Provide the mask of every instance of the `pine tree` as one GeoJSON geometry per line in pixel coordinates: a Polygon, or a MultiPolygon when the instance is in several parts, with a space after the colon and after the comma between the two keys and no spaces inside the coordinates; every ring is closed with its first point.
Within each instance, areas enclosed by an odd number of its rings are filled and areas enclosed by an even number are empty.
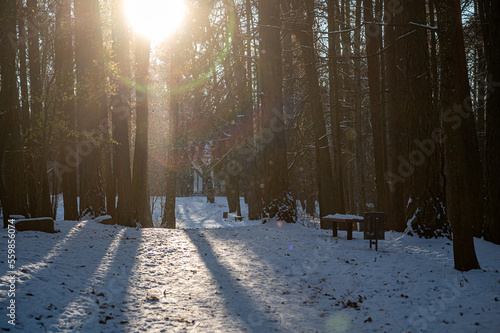
{"type": "Polygon", "coordinates": [[[153,227],[153,224],[150,209],[150,197],[148,179],[148,114],[149,110],[148,87],[148,76],[150,57],[150,40],[145,37],[136,35],[136,129],[136,133],[134,157],[133,171],[132,194],[135,211],[135,220],[140,223],[144,227],[153,227]]]}
{"type": "Polygon", "coordinates": [[[64,220],[78,220],[77,188],[77,183],[76,170],[77,162],[69,156],[69,152],[76,152],[76,139],[74,135],[76,128],[76,115],[74,111],[74,82],[72,33],[73,31],[71,21],[71,0],[63,0],[58,3],[56,11],[55,71],[57,92],[56,101],[56,108],[59,109],[66,126],[66,134],[61,141],[59,155],[58,172],[62,182],[62,186],[64,207],[64,220]]]}
{"type": "Polygon", "coordinates": [[[124,0],[115,0],[113,7],[113,59],[116,64],[116,71],[113,82],[114,88],[114,93],[111,97],[113,130],[113,138],[116,143],[113,148],[113,158],[114,174],[117,186],[117,194],[118,198],[115,217],[118,224],[126,226],[134,226],[132,218],[132,181],[131,177],[129,128],[131,108],[130,104],[131,98],[131,93],[129,85],[131,73],[130,66],[129,35],[123,8],[124,0]]]}
{"type": "Polygon", "coordinates": [[[281,25],[280,0],[260,0],[259,5],[259,17],[260,21],[259,34],[261,39],[260,50],[260,68],[262,96],[262,135],[268,135],[265,139],[266,145],[263,160],[264,178],[263,187],[265,208],[270,217],[276,217],[287,222],[295,222],[296,216],[296,210],[294,202],[288,190],[288,172],[285,135],[284,131],[273,131],[273,129],[284,128],[282,88],[281,33],[280,34],[281,25]]]}
{"type": "Polygon", "coordinates": [[[500,153],[500,46],[498,42],[500,35],[500,2],[492,0],[479,0],[479,5],[487,65],[488,79],[486,113],[486,179],[488,206],[486,223],[485,238],[486,239],[500,245],[500,153]]]}
{"type": "Polygon", "coordinates": [[[105,80],[103,70],[103,51],[99,4],[99,0],[75,0],[74,4],[75,22],[75,55],[77,84],[76,89],[76,99],[77,117],[80,134],[78,152],[73,152],[72,158],[79,160],[80,175],[79,179],[80,191],[80,217],[93,218],[105,214],[105,194],[103,186],[103,172],[101,146],[103,139],[104,130],[107,126],[107,108],[105,80]]]}
{"type": "Polygon", "coordinates": [[[461,9],[459,0],[439,1],[436,5],[438,15],[440,52],[441,56],[441,71],[446,74],[441,77],[442,126],[444,131],[446,188],[447,214],[452,227],[453,239],[453,251],[455,263],[455,270],[466,271],[479,268],[474,246],[472,228],[483,216],[483,204],[482,183],[480,159],[474,121],[470,105],[470,91],[467,73],[464,42],[461,19],[461,9]]]}

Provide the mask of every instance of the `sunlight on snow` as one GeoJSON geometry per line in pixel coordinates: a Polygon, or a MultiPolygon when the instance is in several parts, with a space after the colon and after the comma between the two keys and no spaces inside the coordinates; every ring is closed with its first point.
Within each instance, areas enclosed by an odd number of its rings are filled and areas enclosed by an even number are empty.
{"type": "Polygon", "coordinates": [[[347,332],[349,328],[349,324],[351,319],[349,314],[345,312],[341,312],[333,315],[329,317],[326,321],[325,328],[326,328],[326,332],[347,332]]]}
{"type": "MultiPolygon", "coordinates": [[[[66,309],[61,314],[58,321],[58,327],[62,329],[81,327],[86,321],[90,321],[93,316],[88,314],[98,315],[98,305],[94,302],[86,301],[85,296],[81,294],[80,296],[66,306],[66,309]],[[94,307],[90,313],[89,311],[89,307],[94,307]]],[[[106,251],[106,255],[102,259],[93,276],[89,278],[85,287],[99,290],[99,289],[105,282],[109,270],[118,251],[121,240],[126,230],[125,228],[120,230],[106,251]]]]}
{"type": "MultiPolygon", "coordinates": [[[[76,225],[67,233],[66,237],[54,245],[53,249],[42,259],[39,262],[25,265],[16,270],[21,271],[27,270],[33,275],[37,273],[43,269],[48,267],[52,259],[58,257],[64,250],[66,244],[71,240],[75,238],[77,234],[81,231],[88,221],[83,221],[76,225]]],[[[5,275],[0,278],[1,281],[5,281],[7,279],[7,275],[5,275]]]]}
{"type": "MultiPolygon", "coordinates": [[[[277,272],[287,269],[283,267],[273,266],[271,261],[265,259],[245,242],[241,243],[237,241],[228,240],[224,242],[206,233],[204,238],[211,249],[216,258],[227,258],[230,260],[223,260],[217,259],[217,263],[221,266],[230,277],[230,281],[234,282],[234,287],[241,290],[237,295],[242,300],[247,300],[253,304],[253,310],[261,312],[257,321],[254,315],[242,316],[242,321],[254,328],[258,327],[263,319],[259,317],[264,316],[270,322],[275,322],[290,329],[290,323],[286,313],[279,312],[271,309],[277,308],[279,304],[284,304],[289,302],[288,296],[290,293],[294,293],[294,287],[290,285],[291,281],[288,275],[277,272]],[[276,287],[283,291],[276,295],[276,287]],[[268,281],[270,284],[262,284],[263,280],[268,281]],[[245,253],[244,257],[236,254],[245,253]],[[253,275],[247,272],[255,272],[253,275]],[[220,245],[225,243],[225,247],[220,245]]],[[[294,320],[306,320],[299,317],[306,317],[311,314],[303,309],[294,313],[294,320]]],[[[303,302],[308,300],[301,297],[302,301],[295,304],[289,304],[287,308],[302,307],[303,302]]],[[[293,266],[297,266],[303,267],[304,262],[289,262],[293,271],[293,266]]],[[[213,278],[217,279],[211,272],[208,266],[207,270],[213,278]]],[[[266,234],[263,239],[271,239],[266,234]]]]}

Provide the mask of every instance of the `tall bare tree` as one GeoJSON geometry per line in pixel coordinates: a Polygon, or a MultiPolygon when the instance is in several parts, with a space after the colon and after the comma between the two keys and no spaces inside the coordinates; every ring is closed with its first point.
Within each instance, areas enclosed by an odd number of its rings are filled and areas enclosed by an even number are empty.
{"type": "Polygon", "coordinates": [[[79,180],[80,190],[80,217],[88,217],[92,218],[105,214],[105,194],[103,186],[103,173],[101,147],[107,124],[107,113],[105,80],[103,70],[103,51],[99,4],[99,0],[75,0],[74,4],[75,26],[75,46],[76,76],[77,80],[76,95],[77,118],[80,132],[79,151],[74,153],[79,160],[80,174],[79,180]]]}
{"type": "Polygon", "coordinates": [[[294,203],[288,191],[288,171],[284,125],[282,89],[281,32],[280,0],[259,0],[259,17],[260,21],[259,32],[261,40],[260,49],[260,68],[262,95],[262,136],[266,143],[263,161],[264,167],[264,180],[263,184],[264,200],[267,212],[271,217],[275,216],[287,222],[295,222],[296,210],[294,203]]]}
{"type": "Polygon", "coordinates": [[[428,238],[450,235],[450,230],[444,209],[444,195],[442,190],[444,183],[441,173],[441,156],[440,140],[435,140],[435,133],[440,130],[438,110],[433,107],[431,77],[427,31],[417,25],[426,26],[426,0],[416,0],[406,4],[407,22],[410,26],[410,31],[407,37],[406,62],[406,105],[409,151],[409,156],[401,161],[408,164],[409,172],[408,182],[410,197],[407,212],[407,220],[412,221],[412,228],[419,236],[428,238]]]}
{"type": "Polygon", "coordinates": [[[28,215],[27,196],[27,191],[24,186],[25,182],[21,139],[20,116],[16,68],[17,34],[16,26],[17,14],[17,5],[15,0],[7,0],[0,3],[0,25],[1,29],[0,66],[1,87],[0,96],[0,195],[2,205],[5,228],[8,224],[8,219],[11,214],[19,214],[28,215]]]}
{"type": "Polygon", "coordinates": [[[480,268],[475,252],[473,238],[473,225],[477,225],[479,220],[483,218],[483,204],[482,183],[480,159],[473,115],[471,111],[470,100],[470,90],[467,72],[463,32],[462,28],[460,0],[440,1],[436,4],[439,28],[439,41],[441,57],[441,71],[446,74],[441,77],[441,101],[443,110],[442,122],[445,138],[445,158],[447,213],[452,228],[455,269],[464,271],[480,268]]]}
{"type": "Polygon", "coordinates": [[[366,37],[366,48],[368,68],[368,77],[370,101],[370,110],[375,160],[375,168],[377,195],[377,209],[380,211],[388,211],[387,200],[387,193],[388,189],[384,176],[386,169],[385,122],[384,108],[382,104],[380,66],[380,49],[382,34],[379,26],[374,20],[373,0],[363,0],[364,9],[363,16],[364,16],[366,37]]]}
{"type": "MultiPolygon", "coordinates": [[[[169,86],[173,87],[169,92],[168,120],[167,147],[166,180],[166,196],[164,209],[161,226],[172,229],[176,229],[176,219],[175,215],[176,207],[177,183],[178,172],[177,171],[180,164],[178,160],[179,159],[178,142],[178,133],[180,106],[180,98],[179,93],[174,90],[178,83],[174,83],[178,74],[173,70],[170,75],[171,79],[169,86]]],[[[179,68],[178,61],[174,55],[171,56],[172,67],[179,68]]]]}
{"type": "Polygon", "coordinates": [[[125,19],[124,6],[124,0],[115,0],[113,7],[113,59],[116,64],[116,72],[113,78],[114,93],[111,97],[112,108],[113,138],[116,142],[113,152],[113,173],[116,180],[118,201],[117,204],[115,217],[118,224],[128,226],[133,226],[132,213],[132,186],[130,156],[130,141],[129,128],[131,108],[131,90],[130,85],[131,79],[129,41],[129,34],[127,25],[125,19]]]}
{"type": "MultiPolygon", "coordinates": [[[[305,84],[307,95],[308,110],[310,110],[313,123],[314,140],[316,160],[316,180],[318,191],[318,196],[320,216],[325,216],[329,214],[336,214],[338,207],[338,199],[332,171],[332,166],[325,119],[325,114],[322,102],[317,65],[313,27],[315,18],[314,1],[303,1],[295,10],[302,12],[303,10],[304,15],[296,26],[296,35],[301,44],[301,51],[305,69],[305,84]]],[[[322,228],[328,228],[328,226],[323,225],[322,228]]],[[[333,62],[337,62],[334,57],[333,62]]]]}
{"type": "Polygon", "coordinates": [[[388,169],[385,175],[385,179],[388,184],[390,209],[387,218],[387,230],[405,231],[406,226],[406,208],[407,202],[406,183],[407,175],[401,160],[408,155],[408,145],[407,116],[405,104],[406,97],[405,84],[406,58],[407,40],[401,37],[406,34],[405,15],[402,6],[391,6],[394,2],[390,0],[385,0],[385,18],[386,24],[384,37],[386,50],[385,55],[385,77],[388,92],[387,96],[388,134],[390,144],[388,148],[388,169]]]}
{"type": "Polygon", "coordinates": [[[345,213],[346,207],[345,201],[344,170],[344,164],[342,150],[342,143],[343,133],[341,129],[341,125],[343,118],[343,108],[341,104],[343,85],[343,75],[340,73],[344,71],[338,59],[341,53],[341,39],[340,31],[343,27],[340,23],[344,14],[343,3],[339,5],[339,0],[328,1],[328,30],[331,32],[328,37],[328,65],[330,117],[332,130],[333,154],[334,183],[332,187],[335,195],[336,212],[345,213]]]}
{"type": "Polygon", "coordinates": [[[362,102],[363,98],[362,89],[362,83],[361,52],[361,28],[360,30],[362,14],[362,0],[356,0],[355,13],[355,27],[360,27],[354,31],[354,60],[353,64],[354,68],[354,102],[356,142],[356,171],[358,212],[364,212],[366,205],[366,195],[365,190],[366,186],[365,173],[365,154],[363,116],[362,102]]]}
{"type": "Polygon", "coordinates": [[[479,4],[486,58],[488,75],[488,89],[486,111],[486,180],[488,205],[485,238],[497,244],[500,244],[500,165],[500,84],[500,46],[498,42],[500,35],[500,2],[492,0],[479,0],[479,4]]]}
{"type": "Polygon", "coordinates": [[[71,155],[69,157],[70,152],[76,152],[76,138],[74,135],[76,128],[76,115],[74,109],[74,81],[73,42],[71,16],[71,0],[61,0],[56,9],[55,71],[57,92],[56,101],[56,108],[58,108],[66,127],[66,132],[61,142],[59,157],[60,166],[59,170],[62,182],[62,186],[64,207],[64,219],[69,220],[77,220],[78,216],[76,162],[71,155]]]}
{"type": "Polygon", "coordinates": [[[29,38],[28,43],[29,72],[30,94],[31,126],[31,135],[32,139],[30,141],[34,175],[35,185],[35,189],[34,202],[30,202],[30,210],[33,216],[52,216],[47,171],[47,158],[48,152],[46,127],[47,119],[46,107],[42,104],[43,95],[41,63],[39,27],[35,26],[34,22],[38,22],[36,16],[40,14],[36,0],[27,0],[28,23],[28,34],[29,38]]]}
{"type": "Polygon", "coordinates": [[[136,35],[136,77],[136,133],[134,157],[132,189],[132,194],[135,211],[135,219],[144,227],[153,227],[153,224],[150,209],[150,199],[148,179],[148,114],[149,110],[148,93],[148,76],[150,57],[150,40],[142,36],[136,35]]]}

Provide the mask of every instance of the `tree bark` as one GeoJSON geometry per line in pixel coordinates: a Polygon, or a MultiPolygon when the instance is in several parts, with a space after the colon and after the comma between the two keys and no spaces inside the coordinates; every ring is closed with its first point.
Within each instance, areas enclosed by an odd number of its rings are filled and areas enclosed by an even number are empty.
{"type": "Polygon", "coordinates": [[[389,142],[388,153],[388,170],[385,174],[385,179],[389,189],[389,197],[390,209],[387,215],[387,230],[393,230],[402,232],[407,228],[406,221],[407,189],[407,174],[401,162],[404,156],[408,156],[408,144],[407,111],[405,105],[406,97],[405,84],[406,62],[405,64],[407,44],[406,39],[397,40],[401,37],[405,35],[406,31],[403,27],[405,24],[403,6],[394,7],[392,0],[385,0],[386,14],[385,40],[387,50],[385,54],[386,58],[386,68],[385,75],[387,82],[388,92],[387,96],[388,131],[389,142]]]}
{"type": "MultiPolygon", "coordinates": [[[[365,168],[365,158],[363,126],[362,97],[361,64],[361,29],[356,29],[354,33],[354,99],[355,128],[356,136],[355,134],[356,170],[356,187],[358,207],[357,212],[359,214],[363,213],[366,209],[365,176],[364,172],[365,168]]],[[[361,25],[361,6],[362,0],[356,0],[355,26],[358,27],[361,25]]]]}
{"type": "MultiPolygon", "coordinates": [[[[324,111],[321,99],[320,88],[318,77],[316,56],[315,52],[313,35],[314,13],[314,2],[310,1],[305,1],[305,12],[304,23],[298,26],[296,34],[301,44],[301,51],[304,63],[305,71],[305,87],[307,95],[307,100],[313,123],[314,138],[316,162],[316,180],[318,191],[318,199],[319,203],[320,217],[336,213],[338,208],[335,200],[337,196],[335,192],[336,189],[333,176],[329,144],[327,135],[324,111]]],[[[322,225],[323,229],[329,226],[322,225]]]]}
{"type": "Polygon", "coordinates": [[[182,66],[179,62],[179,50],[172,50],[170,57],[170,66],[169,85],[172,87],[169,92],[169,104],[167,116],[168,118],[168,131],[166,177],[166,198],[161,226],[165,228],[176,229],[176,215],[175,217],[178,169],[179,165],[178,161],[179,157],[178,144],[178,133],[180,106],[180,92],[176,88],[179,84],[180,71],[182,66]]]}
{"type": "MultiPolygon", "coordinates": [[[[29,35],[26,26],[26,16],[27,9],[22,2],[18,2],[18,14],[19,38],[18,42],[19,50],[19,78],[21,97],[21,127],[22,135],[25,139],[28,137],[31,127],[30,103],[30,99],[28,87],[27,47],[26,45],[29,35]]],[[[33,209],[35,208],[36,196],[35,173],[33,159],[31,156],[25,156],[26,164],[26,178],[28,197],[28,206],[30,209],[30,215],[34,214],[33,209]]]]}
{"type": "Polygon", "coordinates": [[[437,6],[441,60],[441,71],[446,74],[441,77],[441,99],[443,111],[442,120],[444,132],[446,184],[447,188],[447,214],[452,227],[455,270],[466,271],[473,269],[479,269],[479,265],[474,248],[472,226],[477,224],[483,218],[482,209],[482,189],[481,168],[474,119],[469,102],[470,98],[470,90],[467,75],[467,70],[461,17],[460,0],[451,0],[449,1],[438,1],[437,6]]]}
{"type": "Polygon", "coordinates": [[[162,227],[173,229],[176,229],[176,219],[175,215],[176,205],[176,188],[177,190],[178,164],[177,159],[179,158],[179,154],[177,144],[178,132],[179,106],[178,97],[172,92],[170,98],[171,98],[168,115],[169,120],[168,129],[168,145],[167,158],[166,183],[166,198],[162,220],[162,227]]]}
{"type": "MultiPolygon", "coordinates": [[[[406,37],[408,41],[407,47],[406,85],[406,106],[408,118],[408,140],[409,154],[406,160],[409,164],[411,169],[408,182],[410,197],[407,209],[407,220],[411,222],[412,229],[421,237],[430,238],[446,236],[450,237],[450,229],[444,209],[443,180],[441,176],[440,140],[434,140],[436,131],[440,131],[438,110],[433,107],[431,78],[428,48],[427,30],[417,27],[410,27],[411,33],[406,37]]],[[[407,4],[408,24],[414,23],[422,25],[426,25],[426,0],[415,0],[407,4]]]]}
{"type": "Polygon", "coordinates": [[[62,138],[59,153],[59,166],[57,174],[60,178],[62,185],[64,208],[64,220],[78,220],[77,183],[76,171],[77,161],[72,161],[68,156],[68,151],[76,151],[76,139],[73,133],[76,129],[76,116],[74,110],[74,82],[73,59],[71,12],[71,0],[61,0],[56,10],[56,30],[55,53],[55,71],[57,92],[56,101],[56,108],[59,110],[66,125],[66,135],[62,138]]]}
{"type": "Polygon", "coordinates": [[[378,55],[381,36],[381,31],[379,26],[374,22],[373,9],[373,0],[364,0],[364,16],[366,36],[366,48],[368,68],[368,78],[370,102],[371,119],[375,161],[375,167],[377,195],[377,210],[384,212],[388,211],[387,198],[387,184],[384,179],[384,174],[386,169],[385,124],[385,117],[382,102],[380,76],[380,55],[378,55]]]}
{"type": "Polygon", "coordinates": [[[264,166],[264,199],[266,210],[270,217],[276,217],[287,222],[296,222],[296,209],[288,189],[288,170],[286,152],[286,143],[284,130],[285,126],[283,112],[282,83],[281,38],[280,31],[281,27],[280,8],[280,0],[260,0],[259,5],[259,14],[260,22],[259,31],[261,40],[260,49],[261,80],[262,94],[262,136],[266,143],[263,160],[264,166]]]}
{"type": "Polygon", "coordinates": [[[33,23],[37,21],[36,16],[39,15],[37,0],[27,0],[28,23],[28,47],[29,69],[30,95],[31,117],[31,126],[33,138],[30,145],[33,161],[33,166],[35,185],[35,194],[30,197],[35,198],[34,202],[30,202],[30,210],[33,216],[37,217],[48,216],[52,216],[47,173],[47,153],[48,147],[44,144],[46,141],[45,124],[47,120],[43,112],[42,97],[42,86],[41,67],[40,63],[41,59],[38,27],[33,23]]]}
{"type": "Polygon", "coordinates": [[[136,35],[136,130],[136,134],[134,158],[133,172],[132,195],[135,206],[135,218],[137,222],[140,222],[143,227],[153,227],[152,217],[150,211],[150,199],[148,179],[148,76],[150,52],[150,41],[142,37],[136,35]]]}
{"type": "Polygon", "coordinates": [[[113,53],[114,59],[117,64],[117,74],[114,78],[113,85],[114,83],[116,93],[111,97],[112,108],[113,138],[115,142],[113,153],[113,173],[116,181],[118,198],[115,217],[118,224],[126,226],[134,226],[132,215],[133,206],[132,203],[132,184],[130,158],[130,139],[129,128],[131,108],[131,92],[128,82],[131,81],[129,41],[129,37],[128,28],[123,7],[125,1],[121,0],[116,0],[113,7],[113,53]]]}
{"type": "Polygon", "coordinates": [[[104,130],[107,126],[105,91],[105,83],[102,68],[103,70],[102,38],[100,24],[99,1],[95,0],[75,0],[74,4],[75,24],[75,53],[77,85],[76,90],[76,99],[77,117],[81,138],[78,145],[78,151],[70,153],[72,159],[79,159],[79,166],[80,176],[79,180],[80,190],[80,217],[93,218],[105,214],[105,195],[103,187],[103,179],[102,156],[100,149],[103,139],[104,130]]]}
{"type": "Polygon", "coordinates": [[[500,245],[500,153],[500,46],[498,42],[500,35],[500,2],[492,0],[480,0],[480,9],[485,50],[488,74],[488,89],[486,105],[486,175],[487,197],[488,203],[485,236],[485,239],[500,245]]]}
{"type": "MultiPolygon", "coordinates": [[[[251,44],[253,40],[252,35],[252,28],[253,20],[251,0],[245,0],[246,16],[246,33],[247,79],[249,98],[248,111],[247,115],[249,127],[248,136],[247,138],[249,142],[253,142],[254,138],[255,119],[254,114],[254,101],[252,97],[253,77],[252,48],[251,44]]],[[[255,154],[252,150],[252,159],[249,163],[247,176],[249,180],[247,187],[248,208],[249,220],[257,220],[261,218],[262,208],[259,184],[257,181],[256,173],[257,167],[255,154]]]]}
{"type": "Polygon", "coordinates": [[[3,212],[4,227],[8,227],[8,219],[11,214],[19,214],[28,216],[27,193],[25,186],[25,179],[21,139],[20,114],[16,69],[17,33],[16,29],[17,11],[17,5],[15,0],[3,0],[0,5],[0,27],[2,31],[1,37],[0,62],[1,87],[0,96],[0,195],[3,212]]]}
{"type": "MultiPolygon", "coordinates": [[[[330,115],[332,127],[333,157],[331,160],[333,164],[333,186],[335,205],[334,213],[338,212],[345,213],[344,184],[342,149],[342,133],[340,125],[342,120],[342,110],[339,104],[340,96],[340,92],[342,88],[341,79],[337,57],[339,54],[340,41],[337,33],[329,34],[328,40],[329,42],[328,52],[329,82],[330,115]]],[[[336,31],[340,30],[338,10],[339,5],[337,0],[328,2],[328,27],[329,31],[336,31]]]]}

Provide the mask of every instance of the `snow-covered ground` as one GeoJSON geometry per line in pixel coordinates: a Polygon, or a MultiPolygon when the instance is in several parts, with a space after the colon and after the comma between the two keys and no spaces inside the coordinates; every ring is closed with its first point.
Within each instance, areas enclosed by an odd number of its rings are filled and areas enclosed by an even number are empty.
{"type": "Polygon", "coordinates": [[[452,243],[446,239],[426,240],[387,231],[385,241],[379,241],[379,252],[371,248],[360,232],[354,232],[354,240],[347,241],[345,232],[339,232],[339,238],[331,238],[331,232],[273,221],[266,223],[222,219],[226,199],[218,198],[215,204],[207,204],[205,198],[180,198],[177,216],[179,229],[140,229],[101,225],[93,221],[56,221],[56,227],[62,233],[50,234],[29,231],[16,233],[16,271],[15,298],[8,295],[10,285],[7,258],[8,231],[2,228],[0,235],[0,329],[18,332],[344,332],[500,332],[500,246],[475,239],[476,250],[482,269],[463,273],[453,270],[452,243]],[[10,326],[7,306],[15,299],[16,326],[10,326]]]}

